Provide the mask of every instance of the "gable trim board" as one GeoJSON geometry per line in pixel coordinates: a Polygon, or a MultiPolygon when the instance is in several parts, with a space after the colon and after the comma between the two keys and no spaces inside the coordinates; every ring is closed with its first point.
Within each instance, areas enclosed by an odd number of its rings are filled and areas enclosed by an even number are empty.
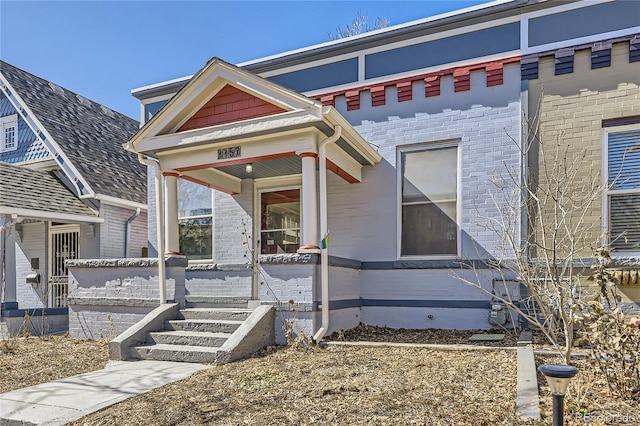
{"type": "Polygon", "coordinates": [[[105,219],[97,217],[78,215],[61,213],[39,210],[34,210],[1,206],[0,207],[0,214],[15,215],[25,218],[41,219],[48,221],[58,221],[72,223],[103,223],[105,219]]]}
{"type": "MultiPolygon", "coordinates": [[[[96,194],[91,198],[93,198],[103,203],[119,207],[134,209],[140,208],[142,210],[148,210],[148,204],[144,203],[145,204],[126,200],[111,196],[102,194],[96,194]]],[[[79,198],[89,198],[89,196],[83,196],[79,198]]]]}
{"type": "Polygon", "coordinates": [[[4,76],[0,69],[0,89],[11,103],[32,131],[44,144],[54,158],[59,167],[63,169],[76,189],[78,196],[85,195],[91,197],[95,194],[86,180],[81,175],[61,149],[52,136],[42,124],[24,101],[20,97],[4,76]]]}

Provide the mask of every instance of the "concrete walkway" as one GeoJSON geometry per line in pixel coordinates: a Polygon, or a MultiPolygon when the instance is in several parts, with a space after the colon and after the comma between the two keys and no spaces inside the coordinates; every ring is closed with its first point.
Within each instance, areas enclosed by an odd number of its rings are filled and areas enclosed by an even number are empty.
{"type": "Polygon", "coordinates": [[[212,367],[202,364],[144,360],[146,361],[110,361],[104,369],[5,393],[0,395],[0,425],[62,425],[131,397],[185,378],[197,371],[212,367]]]}

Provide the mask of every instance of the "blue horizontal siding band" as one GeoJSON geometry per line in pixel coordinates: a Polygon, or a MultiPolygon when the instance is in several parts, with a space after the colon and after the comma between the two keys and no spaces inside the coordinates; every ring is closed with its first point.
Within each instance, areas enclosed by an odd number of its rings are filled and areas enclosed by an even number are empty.
{"type": "Polygon", "coordinates": [[[606,3],[584,7],[543,16],[530,19],[528,25],[529,39],[529,47],[536,46],[578,38],[600,33],[605,33],[634,27],[638,25],[637,18],[640,14],[640,2],[634,1],[613,1],[606,3]]]}
{"type": "Polygon", "coordinates": [[[520,26],[519,22],[507,24],[480,30],[436,40],[425,42],[371,54],[365,56],[365,78],[368,79],[426,68],[469,59],[516,50],[520,47],[520,26]]]}
{"type": "MultiPolygon", "coordinates": [[[[343,300],[335,300],[329,302],[329,310],[335,310],[352,308],[371,307],[398,307],[421,308],[442,308],[471,309],[491,309],[491,301],[485,300],[443,300],[423,299],[419,300],[401,299],[345,299],[343,300]]],[[[313,302],[313,311],[317,311],[321,310],[321,302],[313,302]]],[[[517,301],[515,305],[520,305],[517,301]]]]}
{"type": "MultiPolygon", "coordinates": [[[[2,309],[2,316],[15,318],[18,317],[24,317],[27,311],[30,317],[41,317],[43,314],[43,308],[27,308],[23,309],[2,309]]],[[[68,310],[67,306],[62,308],[44,308],[44,315],[48,316],[61,315],[68,315],[68,310]]]]}
{"type": "Polygon", "coordinates": [[[362,299],[362,307],[414,307],[437,308],[450,308],[473,309],[489,309],[491,305],[490,301],[468,300],[412,300],[402,299],[398,300],[390,299],[362,299]]]}
{"type": "Polygon", "coordinates": [[[341,85],[343,84],[354,83],[358,81],[358,57],[331,63],[314,67],[268,77],[268,79],[296,91],[303,92],[341,85]]]}

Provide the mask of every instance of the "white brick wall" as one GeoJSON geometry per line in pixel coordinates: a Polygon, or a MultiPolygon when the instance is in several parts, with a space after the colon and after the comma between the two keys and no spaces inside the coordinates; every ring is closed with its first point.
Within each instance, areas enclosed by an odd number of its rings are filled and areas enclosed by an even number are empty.
{"type": "MultiPolygon", "coordinates": [[[[392,100],[385,106],[371,107],[365,101],[360,111],[347,112],[344,98],[337,98],[336,106],[356,127],[359,132],[371,143],[378,146],[383,159],[378,166],[364,168],[364,182],[350,185],[329,172],[329,228],[331,232],[331,251],[333,255],[362,260],[392,260],[397,258],[397,215],[398,207],[396,159],[397,147],[454,139],[461,141],[461,198],[463,241],[463,257],[476,258],[482,250],[497,255],[500,251],[500,238],[485,229],[479,217],[495,217],[499,213],[490,198],[496,187],[490,182],[497,175],[506,176],[505,163],[519,176],[520,156],[518,146],[511,139],[519,140],[520,126],[520,83],[519,66],[506,66],[504,85],[488,88],[482,82],[484,71],[472,72],[472,91],[453,93],[453,79],[443,78],[440,97],[426,98],[422,95],[401,104],[394,103],[395,95],[386,97],[392,100]],[[377,121],[365,117],[387,116],[377,121]],[[457,104],[460,109],[450,109],[457,104]]],[[[424,94],[424,85],[420,84],[418,89],[424,94]]]]}
{"type": "Polygon", "coordinates": [[[39,222],[35,223],[22,223],[22,241],[16,243],[16,298],[20,308],[34,308],[43,307],[45,280],[47,274],[47,270],[45,226],[44,222],[39,222]],[[26,283],[26,276],[32,272],[31,263],[31,258],[39,258],[39,272],[41,276],[41,282],[39,285],[26,283]]]}
{"type": "Polygon", "coordinates": [[[244,180],[242,183],[242,193],[237,195],[230,195],[216,191],[214,193],[214,225],[215,229],[214,240],[214,259],[216,263],[245,263],[244,252],[245,254],[245,247],[243,243],[244,238],[242,234],[244,228],[242,224],[243,220],[249,233],[254,239],[253,230],[253,222],[251,218],[253,215],[253,180],[244,180]]]}
{"type": "Polygon", "coordinates": [[[313,300],[313,280],[319,278],[319,269],[318,265],[296,265],[289,264],[285,265],[261,265],[261,271],[260,282],[265,282],[259,286],[259,300],[272,302],[278,300],[286,306],[291,299],[296,303],[311,307],[313,300]]]}
{"type": "Polygon", "coordinates": [[[252,293],[252,273],[250,270],[229,272],[225,271],[187,271],[186,280],[186,294],[190,296],[227,297],[234,297],[251,299],[252,293]]]}
{"type": "Polygon", "coordinates": [[[153,308],[129,307],[123,307],[111,306],[113,307],[79,306],[69,306],[69,335],[73,338],[82,338],[95,340],[102,339],[112,339],[124,331],[132,325],[140,321],[153,308]]]}
{"type": "MultiPolygon", "coordinates": [[[[159,289],[157,267],[131,268],[133,269],[112,267],[92,268],[80,268],[72,267],[69,271],[69,298],[83,298],[83,297],[117,299],[134,299],[159,300],[159,289]]],[[[172,269],[167,267],[167,299],[172,300],[175,295],[175,279],[171,278],[172,269]]]]}
{"type": "MultiPolygon", "coordinates": [[[[100,258],[120,258],[125,256],[125,230],[127,220],[135,213],[135,209],[127,209],[102,203],[100,209],[100,217],[105,220],[100,226],[100,258]]],[[[139,217],[131,222],[130,251],[130,257],[141,257],[142,247],[147,246],[147,226],[146,213],[142,212],[139,217]]]]}

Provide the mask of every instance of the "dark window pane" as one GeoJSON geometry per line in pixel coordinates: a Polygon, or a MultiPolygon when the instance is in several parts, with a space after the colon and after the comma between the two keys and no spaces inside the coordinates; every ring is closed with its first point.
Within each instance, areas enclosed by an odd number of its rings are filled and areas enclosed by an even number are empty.
{"type": "Polygon", "coordinates": [[[434,255],[457,255],[457,225],[450,217],[451,213],[455,218],[455,203],[444,203],[439,206],[432,204],[404,205],[402,212],[402,235],[401,256],[434,255]]]}
{"type": "Polygon", "coordinates": [[[204,217],[206,218],[183,219],[179,220],[179,239],[180,249],[183,255],[187,256],[189,260],[212,260],[212,217],[204,217]]]}
{"type": "Polygon", "coordinates": [[[610,195],[610,223],[612,246],[615,250],[640,251],[640,194],[635,193],[631,194],[610,195]]]}

